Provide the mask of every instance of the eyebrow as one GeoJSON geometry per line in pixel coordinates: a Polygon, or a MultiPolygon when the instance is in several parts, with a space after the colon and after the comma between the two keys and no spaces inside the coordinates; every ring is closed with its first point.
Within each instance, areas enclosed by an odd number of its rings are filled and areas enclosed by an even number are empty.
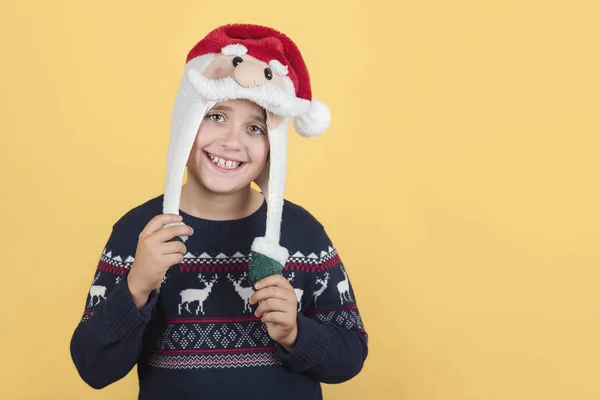
{"type": "MultiPolygon", "coordinates": [[[[262,108],[263,112],[261,116],[261,114],[254,114],[250,117],[258,120],[265,124],[266,124],[266,110],[265,112],[262,108]]],[[[232,108],[226,105],[217,105],[211,110],[217,110],[232,112],[233,110],[232,108]]]]}

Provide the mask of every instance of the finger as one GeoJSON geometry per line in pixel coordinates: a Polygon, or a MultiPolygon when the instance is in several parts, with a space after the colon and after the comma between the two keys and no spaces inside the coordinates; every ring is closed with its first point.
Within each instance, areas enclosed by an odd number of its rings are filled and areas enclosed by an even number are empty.
{"type": "Polygon", "coordinates": [[[290,305],[288,301],[272,298],[271,298],[262,302],[259,306],[255,312],[256,317],[261,318],[263,314],[276,311],[286,313],[290,312],[290,309],[294,309],[290,305]]]}
{"type": "Polygon", "coordinates": [[[174,265],[182,263],[184,259],[184,255],[179,253],[175,253],[173,254],[169,254],[164,257],[164,261],[167,264],[163,266],[167,269],[174,265]]]}
{"type": "Polygon", "coordinates": [[[187,249],[186,245],[178,241],[173,241],[175,242],[168,242],[160,244],[159,248],[158,249],[160,253],[164,255],[177,253],[186,255],[185,254],[187,253],[187,249]]]}
{"type": "Polygon", "coordinates": [[[283,300],[289,300],[296,297],[295,292],[291,290],[287,289],[283,289],[275,286],[271,286],[257,291],[251,296],[250,300],[250,304],[254,304],[267,299],[273,298],[283,300]]]}
{"type": "Polygon", "coordinates": [[[152,240],[162,243],[169,241],[175,237],[180,236],[191,236],[193,233],[193,229],[186,225],[174,225],[176,226],[171,226],[163,228],[160,230],[152,234],[152,240]]]}
{"type": "Polygon", "coordinates": [[[159,214],[150,220],[140,234],[140,238],[144,238],[158,231],[165,225],[169,223],[174,223],[182,221],[182,217],[178,215],[174,214],[159,214]]]}
{"type": "Polygon", "coordinates": [[[275,274],[277,275],[272,275],[268,277],[261,280],[254,285],[257,290],[263,288],[271,286],[275,286],[283,288],[290,288],[293,286],[289,282],[284,276],[280,274],[275,274]]]}
{"type": "Polygon", "coordinates": [[[288,318],[286,315],[286,313],[277,311],[273,311],[271,312],[265,313],[261,318],[261,322],[265,323],[284,324],[286,323],[288,318]]]}

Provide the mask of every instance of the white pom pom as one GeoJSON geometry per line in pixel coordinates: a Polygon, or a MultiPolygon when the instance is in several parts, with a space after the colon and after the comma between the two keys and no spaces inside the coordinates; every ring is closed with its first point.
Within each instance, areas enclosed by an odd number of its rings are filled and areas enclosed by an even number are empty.
{"type": "Polygon", "coordinates": [[[329,127],[331,120],[331,114],[329,108],[321,101],[313,99],[307,113],[295,118],[294,119],[294,128],[302,137],[315,137],[320,135],[329,127]]]}

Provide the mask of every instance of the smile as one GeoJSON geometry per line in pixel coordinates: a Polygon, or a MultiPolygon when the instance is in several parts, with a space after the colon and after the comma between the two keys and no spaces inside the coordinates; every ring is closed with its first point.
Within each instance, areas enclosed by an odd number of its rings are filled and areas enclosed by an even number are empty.
{"type": "Polygon", "coordinates": [[[205,152],[210,161],[215,165],[222,169],[227,170],[235,170],[241,167],[244,163],[239,161],[231,160],[226,159],[207,152],[205,152]]]}

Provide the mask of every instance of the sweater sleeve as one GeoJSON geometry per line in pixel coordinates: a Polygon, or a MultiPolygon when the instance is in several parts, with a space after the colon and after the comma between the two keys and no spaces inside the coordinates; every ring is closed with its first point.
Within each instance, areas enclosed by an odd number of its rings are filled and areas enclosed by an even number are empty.
{"type": "Polygon", "coordinates": [[[83,317],[74,331],[70,345],[70,353],[75,366],[82,379],[93,388],[100,389],[126,376],[137,362],[141,350],[143,333],[150,319],[152,310],[157,298],[156,292],[152,293],[146,305],[140,311],[136,306],[127,285],[126,277],[132,262],[135,249],[128,251],[127,240],[131,242],[131,238],[122,238],[123,235],[115,225],[99,261],[90,290],[87,295],[83,317]]]}
{"type": "Polygon", "coordinates": [[[351,379],[361,371],[368,354],[368,337],[363,325],[352,286],[345,267],[323,229],[322,233],[321,248],[330,248],[329,254],[321,259],[314,273],[314,284],[312,294],[312,300],[308,309],[297,317],[298,329],[298,336],[294,349],[288,353],[282,346],[277,345],[279,357],[294,371],[304,373],[318,381],[326,383],[340,383],[351,379]]]}

